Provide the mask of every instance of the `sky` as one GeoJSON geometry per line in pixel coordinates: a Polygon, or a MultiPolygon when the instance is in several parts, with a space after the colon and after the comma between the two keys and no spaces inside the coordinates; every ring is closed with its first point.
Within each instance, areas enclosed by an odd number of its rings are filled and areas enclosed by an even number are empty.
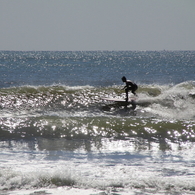
{"type": "Polygon", "coordinates": [[[156,50],[195,50],[195,0],[0,0],[0,50],[33,51],[79,51],[102,50],[156,50]]]}

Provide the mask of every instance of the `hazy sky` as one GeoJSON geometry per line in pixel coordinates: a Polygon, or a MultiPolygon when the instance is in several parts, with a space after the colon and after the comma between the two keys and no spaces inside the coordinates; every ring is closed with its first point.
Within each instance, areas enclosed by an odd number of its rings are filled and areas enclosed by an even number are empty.
{"type": "Polygon", "coordinates": [[[79,50],[165,50],[195,50],[195,0],[0,0],[0,50],[62,50],[66,51],[79,50]]]}

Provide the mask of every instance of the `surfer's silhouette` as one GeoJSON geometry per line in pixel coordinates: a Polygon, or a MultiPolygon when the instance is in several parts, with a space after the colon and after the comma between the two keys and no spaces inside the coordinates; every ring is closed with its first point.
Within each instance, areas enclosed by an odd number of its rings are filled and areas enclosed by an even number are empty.
{"type": "Polygon", "coordinates": [[[125,91],[126,95],[126,99],[125,99],[127,103],[128,101],[128,92],[131,91],[134,95],[138,96],[137,95],[135,92],[138,88],[137,84],[136,84],[133,82],[129,80],[128,81],[124,75],[121,79],[122,79],[122,81],[126,83],[125,87],[123,88],[125,91]]]}

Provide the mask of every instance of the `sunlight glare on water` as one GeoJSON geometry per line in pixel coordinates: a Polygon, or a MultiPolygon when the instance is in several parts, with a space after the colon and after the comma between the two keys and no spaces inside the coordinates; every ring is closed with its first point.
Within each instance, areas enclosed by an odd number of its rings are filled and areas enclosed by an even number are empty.
{"type": "Polygon", "coordinates": [[[195,90],[194,75],[195,51],[93,51],[83,52],[26,52],[0,51],[0,58],[1,69],[0,74],[0,191],[5,195],[60,194],[108,194],[112,195],[139,194],[193,194],[195,185],[194,178],[195,174],[194,167],[195,116],[194,112],[195,98],[194,94],[195,90]],[[102,98],[112,98],[125,99],[124,83],[120,80],[124,76],[138,84],[137,97],[129,92],[129,97],[134,99],[136,103],[136,109],[131,105],[121,105],[102,98]]]}

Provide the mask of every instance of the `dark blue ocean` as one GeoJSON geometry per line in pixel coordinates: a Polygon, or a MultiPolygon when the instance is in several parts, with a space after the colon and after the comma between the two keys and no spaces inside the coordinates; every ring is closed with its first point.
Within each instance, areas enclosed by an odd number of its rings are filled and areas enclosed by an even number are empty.
{"type": "Polygon", "coordinates": [[[65,194],[88,194],[94,195],[107,194],[111,195],[142,194],[195,194],[195,144],[195,51],[69,51],[65,52],[55,51],[31,51],[27,52],[17,51],[0,51],[0,195],[65,194]],[[137,108],[133,109],[131,104],[127,106],[113,102],[106,101],[102,98],[119,98],[125,99],[124,84],[121,80],[122,75],[138,84],[137,97],[129,92],[130,97],[135,99],[137,108]]]}
{"type": "Polygon", "coordinates": [[[1,75],[0,88],[9,87],[13,87],[27,85],[37,86],[44,85],[44,86],[53,85],[81,86],[88,85],[97,87],[100,86],[104,86],[121,85],[121,77],[124,75],[139,84],[158,84],[162,85],[167,84],[176,84],[193,80],[194,75],[195,51],[163,51],[159,52],[147,51],[117,51],[119,52],[113,51],[65,52],[22,52],[0,51],[1,75]]]}

